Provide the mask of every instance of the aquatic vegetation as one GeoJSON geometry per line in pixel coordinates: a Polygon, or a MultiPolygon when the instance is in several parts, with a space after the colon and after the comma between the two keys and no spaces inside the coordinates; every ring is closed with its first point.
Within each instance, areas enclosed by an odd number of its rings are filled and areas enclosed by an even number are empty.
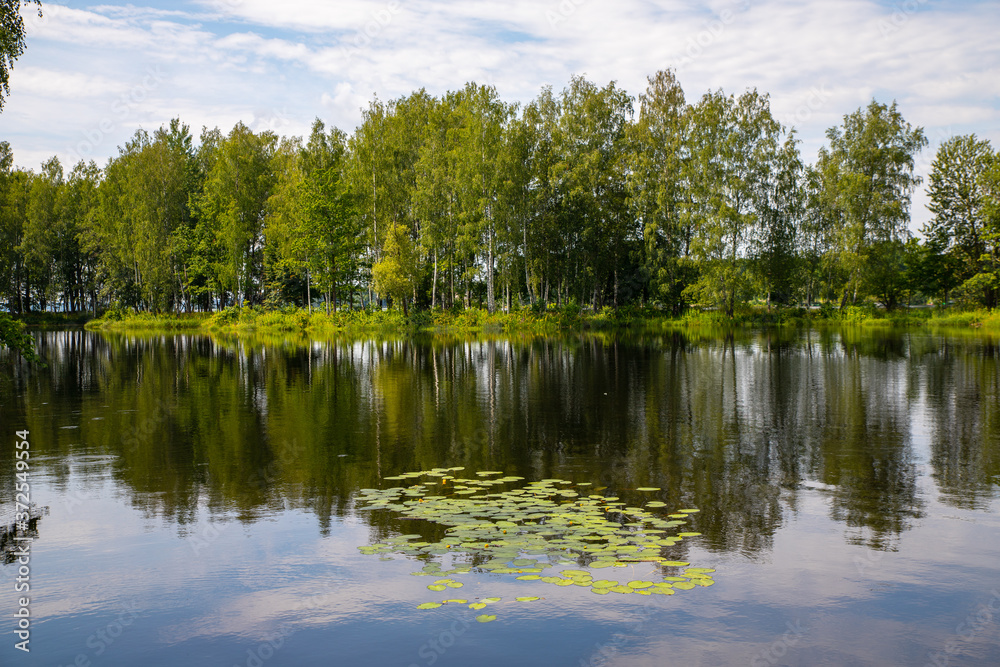
{"type": "MultiPolygon", "coordinates": [[[[461,582],[449,577],[474,572],[510,576],[513,581],[583,587],[596,594],[673,594],[677,591],[713,585],[712,568],[691,568],[689,562],[668,560],[662,550],[701,533],[687,531],[668,536],[667,531],[686,524],[685,518],[699,510],[691,508],[664,515],[656,511],[666,504],[657,500],[646,501],[643,507],[628,506],[616,496],[603,496],[590,490],[591,483],[575,484],[569,480],[547,479],[519,484],[525,479],[498,471],[480,471],[469,477],[456,477],[462,466],[404,473],[383,478],[388,481],[410,483],[383,489],[362,489],[358,498],[358,511],[392,511],[404,517],[446,526],[445,537],[435,542],[422,541],[419,534],[398,535],[376,544],[357,547],[363,554],[384,556],[395,553],[424,561],[423,568],[410,574],[439,577],[426,588],[437,593],[464,586],[461,582]],[[623,581],[593,577],[605,568],[629,568],[633,576],[623,581]],[[634,579],[634,565],[645,563],[664,580],[634,579]],[[436,557],[447,558],[451,569],[444,570],[436,557]]],[[[446,604],[465,604],[477,611],[501,598],[486,598],[473,602],[452,599],[421,604],[417,609],[431,609],[446,604]]],[[[526,595],[514,598],[517,603],[544,600],[544,596],[526,595]]],[[[634,490],[647,494],[661,490],[654,487],[640,487],[634,490]]]]}

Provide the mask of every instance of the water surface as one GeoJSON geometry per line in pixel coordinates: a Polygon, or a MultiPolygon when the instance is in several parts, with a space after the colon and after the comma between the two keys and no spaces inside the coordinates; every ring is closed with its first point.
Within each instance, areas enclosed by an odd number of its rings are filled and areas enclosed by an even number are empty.
{"type": "MultiPolygon", "coordinates": [[[[0,664],[38,665],[180,665],[1000,665],[1000,368],[1000,347],[989,337],[848,331],[793,330],[721,335],[692,332],[620,337],[376,340],[215,339],[197,335],[120,335],[70,331],[38,333],[47,369],[7,363],[15,375],[0,382],[0,487],[5,505],[13,501],[13,431],[30,429],[32,499],[49,509],[38,522],[31,563],[33,620],[30,656],[14,650],[13,622],[8,618],[0,664]],[[654,497],[670,508],[700,508],[684,529],[702,533],[664,551],[669,557],[716,569],[714,586],[667,596],[601,595],[476,571],[462,576],[461,598],[501,596],[497,622],[476,624],[473,611],[454,605],[423,611],[414,607],[429,600],[426,577],[409,576],[424,563],[403,555],[384,561],[357,548],[406,532],[438,540],[442,527],[356,507],[359,489],[392,486],[383,476],[451,466],[504,472],[531,480],[554,478],[585,482],[636,505],[654,497]],[[530,604],[512,602],[519,594],[545,597],[530,604]]],[[[15,607],[14,564],[1,567],[4,607],[15,607]]],[[[655,565],[638,564],[621,578],[655,576],[655,565]]]]}

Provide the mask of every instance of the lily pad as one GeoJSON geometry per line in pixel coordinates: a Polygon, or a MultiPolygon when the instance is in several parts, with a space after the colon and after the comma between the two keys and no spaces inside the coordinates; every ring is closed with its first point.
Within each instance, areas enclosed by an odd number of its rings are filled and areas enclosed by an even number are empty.
{"type": "MultiPolygon", "coordinates": [[[[713,584],[710,568],[689,568],[690,563],[665,559],[662,550],[698,533],[668,533],[681,524],[688,510],[675,511],[672,517],[658,511],[665,503],[654,499],[638,507],[619,502],[617,497],[599,495],[606,487],[593,487],[589,482],[576,485],[564,479],[551,478],[510,488],[523,479],[496,471],[480,471],[472,479],[455,477],[456,468],[437,468],[395,476],[409,486],[360,490],[357,509],[376,509],[395,514],[399,520],[413,520],[437,526],[435,533],[445,536],[437,541],[423,541],[418,533],[390,537],[358,549],[361,553],[386,559],[395,554],[426,559],[447,556],[449,570],[433,559],[413,574],[438,577],[428,589],[439,592],[462,587],[462,582],[439,577],[479,572],[530,582],[559,586],[578,586],[622,593],[646,594],[670,589],[667,579],[683,584],[681,590],[713,584]],[[666,589],[642,578],[624,586],[604,578],[595,586],[594,569],[631,567],[641,562],[660,563],[668,567],[689,567],[682,577],[664,577],[666,589]],[[578,568],[543,574],[546,568],[567,566],[578,568]],[[580,496],[575,489],[586,488],[590,496],[580,496]],[[412,478],[426,476],[424,483],[412,478]]],[[[640,492],[650,493],[660,490],[655,487],[639,487],[640,492]]],[[[473,604],[487,604],[481,599],[473,604]]]]}
{"type": "Polygon", "coordinates": [[[498,618],[494,615],[484,614],[476,617],[477,622],[484,623],[495,621],[498,618]]]}
{"type": "Polygon", "coordinates": [[[442,603],[426,602],[428,603],[423,603],[417,606],[417,609],[423,610],[437,608],[442,606],[442,603]]]}

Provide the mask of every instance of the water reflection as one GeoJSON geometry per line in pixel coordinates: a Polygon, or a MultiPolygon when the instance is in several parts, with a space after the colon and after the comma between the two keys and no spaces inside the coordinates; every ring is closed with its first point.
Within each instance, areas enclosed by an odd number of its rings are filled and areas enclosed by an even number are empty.
{"type": "MultiPolygon", "coordinates": [[[[202,510],[251,522],[294,506],[315,513],[325,534],[333,518],[348,515],[356,489],[378,487],[382,476],[439,466],[502,470],[534,479],[557,477],[591,481],[625,497],[638,485],[662,487],[659,499],[674,507],[702,507],[698,525],[708,548],[754,554],[768,549],[783,520],[781,499],[794,511],[801,486],[826,489],[831,516],[845,526],[848,540],[888,550],[925,507],[918,485],[920,461],[928,461],[942,499],[959,507],[981,508],[996,495],[1000,476],[997,344],[986,337],[953,338],[887,331],[783,329],[764,332],[677,331],[619,337],[600,335],[559,339],[458,337],[307,340],[293,337],[250,339],[186,335],[42,333],[40,342],[47,369],[13,365],[13,379],[1,389],[4,413],[31,429],[34,455],[58,484],[69,485],[69,461],[92,455],[104,457],[116,484],[146,515],[168,517],[182,536],[202,510]]],[[[4,486],[14,476],[2,469],[4,486]]],[[[381,533],[398,527],[374,526],[381,533]]]]}

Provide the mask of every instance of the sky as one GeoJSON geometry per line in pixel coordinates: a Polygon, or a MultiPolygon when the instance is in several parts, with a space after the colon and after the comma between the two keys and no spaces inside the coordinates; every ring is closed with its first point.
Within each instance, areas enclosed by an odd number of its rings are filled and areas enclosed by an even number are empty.
{"type": "MultiPolygon", "coordinates": [[[[134,3],[43,2],[43,18],[26,8],[27,48],[10,74],[11,93],[0,116],[0,140],[10,141],[17,166],[37,170],[44,160],[57,155],[67,170],[82,158],[104,165],[139,127],[151,132],[178,116],[197,138],[202,127],[230,130],[237,122],[285,136],[306,135],[315,117],[351,133],[374,96],[386,101],[424,88],[434,95],[461,88],[468,81],[494,85],[503,100],[527,104],[547,85],[560,92],[576,74],[603,86],[612,81],[636,97],[645,90],[647,77],[662,69],[674,68],[689,102],[714,89],[737,95],[750,88],[770,95],[773,115],[797,132],[804,161],[812,164],[829,128],[873,100],[897,104],[906,121],[923,128],[930,143],[917,159],[917,171],[927,179],[937,146],[950,136],[973,133],[1000,148],[1000,9],[997,0],[614,0],[280,0],[138,0],[134,3]]],[[[913,200],[913,230],[930,219],[922,187],[913,200]]]]}

